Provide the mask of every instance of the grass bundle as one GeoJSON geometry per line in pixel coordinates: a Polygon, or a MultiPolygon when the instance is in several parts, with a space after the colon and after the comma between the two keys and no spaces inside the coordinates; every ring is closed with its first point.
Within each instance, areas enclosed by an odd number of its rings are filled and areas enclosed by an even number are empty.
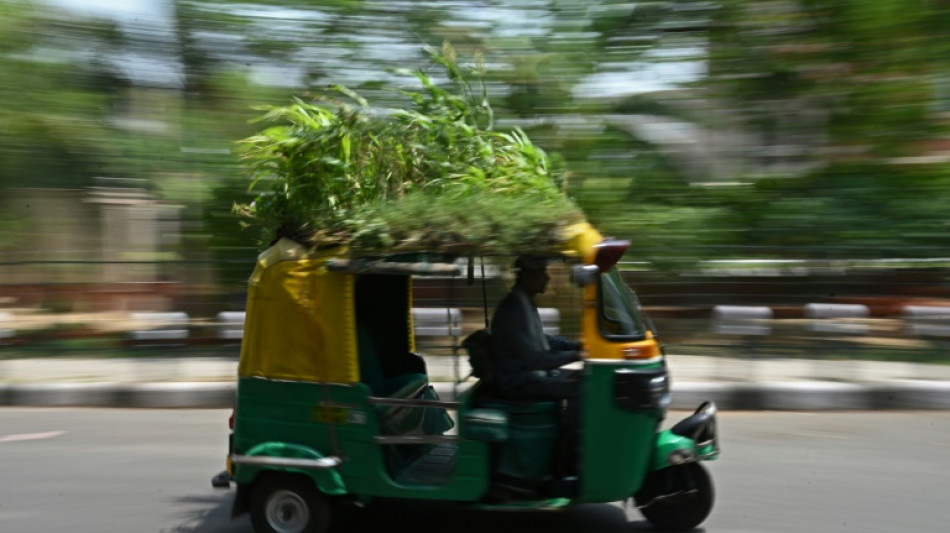
{"type": "Polygon", "coordinates": [[[422,87],[414,91],[400,91],[412,104],[405,109],[377,109],[355,92],[339,86],[308,101],[297,98],[288,106],[262,108],[266,112],[260,120],[270,126],[241,142],[243,162],[251,177],[251,188],[260,192],[252,203],[234,206],[238,212],[263,229],[267,242],[285,236],[313,247],[349,246],[353,253],[366,254],[423,250],[448,253],[502,253],[550,250],[558,242],[560,229],[584,219],[580,209],[561,191],[565,173],[520,130],[497,132],[483,81],[480,57],[473,68],[461,67],[451,46],[445,45],[441,51],[428,50],[433,61],[443,69],[448,82],[439,86],[422,69],[413,73],[422,87]]]}

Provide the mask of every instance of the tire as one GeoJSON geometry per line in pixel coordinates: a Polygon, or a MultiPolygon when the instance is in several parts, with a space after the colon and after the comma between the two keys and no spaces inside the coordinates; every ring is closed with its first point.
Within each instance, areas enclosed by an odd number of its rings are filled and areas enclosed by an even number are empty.
{"type": "Polygon", "coordinates": [[[270,474],[256,484],[251,495],[250,508],[250,518],[256,533],[326,533],[330,523],[330,505],[326,496],[319,492],[311,480],[303,476],[288,474],[270,474]]]}
{"type": "Polygon", "coordinates": [[[662,483],[662,476],[671,476],[672,486],[674,491],[695,489],[694,493],[677,497],[657,500],[639,509],[644,517],[657,529],[662,531],[681,532],[693,530],[707,518],[713,506],[714,498],[714,488],[707,470],[699,463],[691,463],[686,465],[672,467],[656,472],[657,476],[651,476],[649,483],[662,483]]]}

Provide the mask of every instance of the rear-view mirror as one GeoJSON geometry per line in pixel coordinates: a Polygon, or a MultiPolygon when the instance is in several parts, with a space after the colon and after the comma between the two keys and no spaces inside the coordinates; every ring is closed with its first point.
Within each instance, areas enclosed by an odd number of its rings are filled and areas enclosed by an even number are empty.
{"type": "Polygon", "coordinates": [[[571,271],[571,276],[574,283],[579,287],[583,288],[593,283],[601,271],[597,265],[575,265],[571,271]]]}

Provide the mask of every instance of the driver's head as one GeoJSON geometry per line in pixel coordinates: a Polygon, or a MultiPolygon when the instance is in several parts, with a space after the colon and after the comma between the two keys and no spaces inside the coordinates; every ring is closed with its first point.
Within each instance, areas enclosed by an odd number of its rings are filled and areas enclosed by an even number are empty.
{"type": "Polygon", "coordinates": [[[515,285],[531,296],[545,292],[550,278],[547,272],[547,259],[539,256],[523,255],[516,259],[514,266],[517,271],[515,285]]]}

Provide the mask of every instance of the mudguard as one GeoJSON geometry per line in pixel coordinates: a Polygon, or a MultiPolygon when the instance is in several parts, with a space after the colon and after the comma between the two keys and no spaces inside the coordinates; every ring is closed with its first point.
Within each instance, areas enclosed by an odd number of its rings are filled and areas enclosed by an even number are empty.
{"type": "Polygon", "coordinates": [[[234,481],[241,485],[250,485],[263,471],[277,471],[298,473],[310,477],[320,491],[328,495],[343,495],[348,494],[342,478],[335,466],[339,462],[309,447],[281,442],[265,442],[254,446],[240,458],[234,456],[234,481]],[[274,464],[257,464],[242,464],[241,458],[275,458],[274,464]],[[289,461],[280,461],[282,458],[289,461]]]}
{"type": "Polygon", "coordinates": [[[718,456],[720,451],[718,441],[716,418],[716,405],[712,402],[703,402],[693,414],[679,422],[671,428],[658,433],[650,470],[657,470],[671,466],[680,465],[701,460],[715,460],[718,456]]]}

